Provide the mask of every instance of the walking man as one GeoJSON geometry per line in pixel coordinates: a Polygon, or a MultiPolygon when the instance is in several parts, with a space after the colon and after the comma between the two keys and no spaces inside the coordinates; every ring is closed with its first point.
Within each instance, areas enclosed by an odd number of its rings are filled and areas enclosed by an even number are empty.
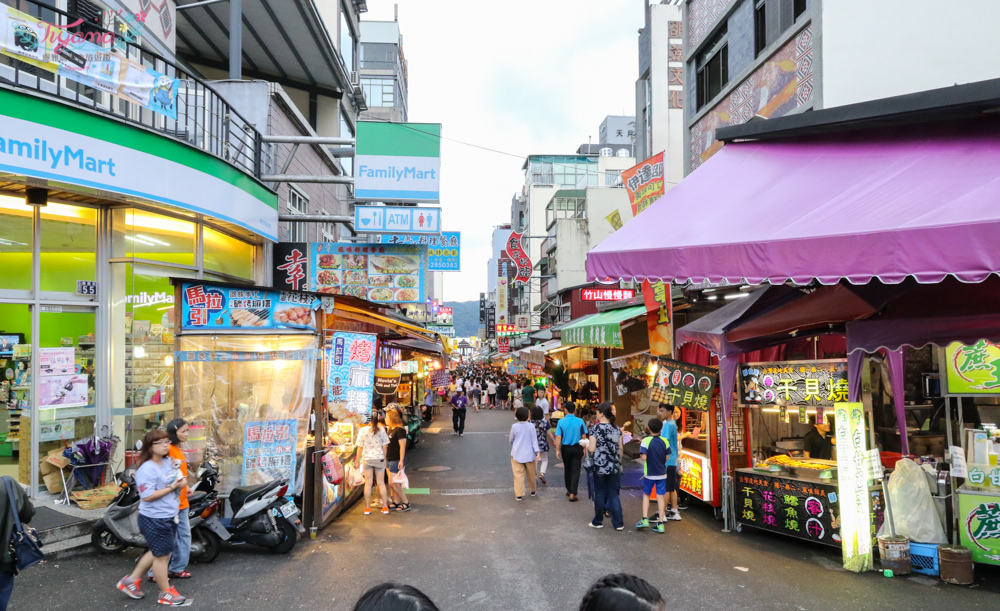
{"type": "Polygon", "coordinates": [[[468,401],[464,394],[464,390],[456,390],[455,396],[451,399],[452,409],[454,434],[460,436],[464,436],[464,431],[466,416],[468,401]]]}
{"type": "Polygon", "coordinates": [[[587,439],[587,427],[583,420],[575,415],[575,405],[568,403],[564,406],[566,414],[558,423],[555,433],[555,440],[557,459],[562,459],[564,463],[564,477],[566,492],[570,502],[576,502],[581,467],[583,455],[583,448],[580,444],[581,439],[587,439]]]}

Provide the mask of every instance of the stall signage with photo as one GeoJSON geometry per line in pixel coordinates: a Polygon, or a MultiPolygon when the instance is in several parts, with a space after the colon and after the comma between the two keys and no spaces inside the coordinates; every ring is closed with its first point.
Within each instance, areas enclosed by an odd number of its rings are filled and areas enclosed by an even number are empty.
{"type": "Polygon", "coordinates": [[[190,331],[248,329],[258,330],[281,329],[316,330],[315,310],[320,306],[320,300],[313,295],[282,291],[272,291],[249,288],[233,288],[208,284],[183,283],[181,292],[182,304],[182,329],[190,331]]]}
{"type": "Polygon", "coordinates": [[[635,297],[635,293],[634,289],[609,288],[584,288],[580,290],[580,297],[582,301],[619,301],[631,299],[635,297]]]}
{"type": "Polygon", "coordinates": [[[647,355],[643,354],[629,357],[619,357],[607,360],[618,397],[627,394],[649,388],[650,384],[649,366],[654,360],[647,355]]]}
{"type": "Polygon", "coordinates": [[[393,234],[382,234],[378,236],[380,244],[397,244],[426,246],[428,257],[428,271],[460,271],[461,232],[451,232],[445,231],[438,235],[415,235],[393,234]]]}
{"type": "Polygon", "coordinates": [[[450,385],[451,379],[449,372],[444,369],[438,369],[431,372],[429,376],[429,385],[434,388],[446,387],[450,385]]]}
{"type": "Polygon", "coordinates": [[[244,427],[243,454],[243,467],[241,477],[241,485],[250,485],[268,482],[278,479],[284,479],[292,483],[295,479],[296,445],[298,420],[294,419],[247,422],[244,427]]]}
{"type": "Polygon", "coordinates": [[[374,388],[375,392],[381,395],[391,395],[395,394],[400,383],[401,375],[399,371],[392,369],[375,369],[374,388]]]}
{"type": "Polygon", "coordinates": [[[670,285],[661,281],[653,282],[644,279],[642,286],[643,297],[646,308],[646,314],[649,348],[650,354],[660,356],[673,356],[672,309],[672,302],[670,285]]]}
{"type": "Polygon", "coordinates": [[[631,204],[633,216],[640,213],[665,193],[664,172],[664,153],[661,152],[631,168],[622,172],[622,180],[625,186],[631,204]]]}
{"type": "MultiPolygon", "coordinates": [[[[354,195],[358,200],[404,202],[426,202],[437,203],[440,199],[440,152],[441,124],[425,123],[402,123],[375,121],[359,121],[356,126],[356,141],[354,195]]],[[[366,231],[361,227],[356,227],[360,231],[366,231]]]]}
{"type": "Polygon", "coordinates": [[[368,334],[340,332],[334,332],[329,347],[325,351],[327,374],[326,379],[328,391],[328,411],[338,419],[356,422],[369,416],[372,404],[377,336],[368,334]]]}
{"type": "Polygon", "coordinates": [[[407,206],[365,206],[357,205],[355,209],[355,228],[358,232],[367,233],[385,233],[439,235],[441,220],[440,208],[430,208],[407,206]]]}
{"type": "Polygon", "coordinates": [[[945,348],[947,376],[947,393],[954,395],[990,394],[1000,394],[1000,345],[982,339],[969,347],[957,342],[951,344],[945,348]]]}
{"type": "Polygon", "coordinates": [[[393,368],[403,374],[413,374],[417,373],[418,369],[417,361],[413,360],[408,360],[404,361],[400,361],[393,365],[393,368]]]}
{"type": "Polygon", "coordinates": [[[390,245],[362,243],[282,243],[274,245],[274,284],[296,290],[346,295],[376,302],[401,303],[424,303],[424,280],[427,269],[425,248],[411,245],[390,245]]]}
{"type": "Polygon", "coordinates": [[[833,407],[834,403],[848,401],[847,359],[828,359],[829,360],[749,363],[740,365],[740,403],[747,405],[768,406],[772,405],[821,406],[833,407]]]}
{"type": "Polygon", "coordinates": [[[704,456],[682,450],[678,458],[678,471],[680,475],[680,489],[703,501],[708,502],[712,501],[711,462],[704,456]]]}
{"type": "MultiPolygon", "coordinates": [[[[840,546],[841,535],[835,524],[842,523],[837,515],[838,493],[836,485],[777,477],[737,469],[734,479],[737,521],[742,524],[832,546],[840,546]]],[[[871,520],[880,527],[884,509],[880,489],[866,489],[866,499],[871,520]]],[[[874,529],[869,529],[869,547],[874,536],[874,529]]]]}
{"type": "Polygon", "coordinates": [[[973,562],[989,564],[997,564],[1000,560],[1000,504],[995,497],[966,493],[958,494],[959,500],[959,525],[961,542],[962,546],[971,550],[973,562]]]}
{"type": "Polygon", "coordinates": [[[870,571],[873,565],[872,550],[872,523],[868,495],[868,470],[865,465],[867,458],[864,409],[862,403],[843,403],[835,404],[835,415],[838,487],[843,561],[844,568],[854,572],[870,571]]]}
{"type": "Polygon", "coordinates": [[[505,250],[506,255],[512,260],[517,267],[517,272],[512,282],[527,283],[530,278],[531,272],[533,268],[532,263],[522,245],[522,239],[523,233],[512,231],[506,241],[505,250]]]}
{"type": "Polygon", "coordinates": [[[661,359],[652,390],[652,400],[656,402],[701,411],[707,411],[716,385],[717,373],[715,369],[667,359],[661,359]]]}

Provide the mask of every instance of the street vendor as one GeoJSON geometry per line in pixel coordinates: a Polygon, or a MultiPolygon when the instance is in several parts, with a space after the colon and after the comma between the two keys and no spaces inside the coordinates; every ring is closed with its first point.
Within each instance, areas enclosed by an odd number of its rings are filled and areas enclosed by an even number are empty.
{"type": "Polygon", "coordinates": [[[810,416],[810,423],[814,426],[804,437],[804,457],[809,458],[828,460],[832,459],[832,450],[835,440],[830,434],[830,426],[828,422],[825,418],[817,421],[815,416],[810,416]]]}

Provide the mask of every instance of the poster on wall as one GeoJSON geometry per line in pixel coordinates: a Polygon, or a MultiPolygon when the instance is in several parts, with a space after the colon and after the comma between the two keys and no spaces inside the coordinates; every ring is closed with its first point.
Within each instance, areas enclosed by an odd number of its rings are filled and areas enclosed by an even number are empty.
{"type": "Polygon", "coordinates": [[[832,407],[835,403],[848,401],[847,363],[845,358],[810,361],[764,362],[740,364],[740,403],[747,405],[821,406],[832,407]]]}
{"type": "Polygon", "coordinates": [[[75,361],[75,350],[71,347],[61,347],[59,348],[39,348],[38,352],[39,366],[39,375],[44,377],[47,376],[62,376],[77,373],[77,369],[75,361]]]}
{"type": "Polygon", "coordinates": [[[57,375],[41,377],[38,384],[39,394],[39,407],[63,408],[70,407],[81,407],[89,405],[88,394],[88,374],[76,374],[74,375],[57,375]]]}
{"type": "Polygon", "coordinates": [[[377,344],[377,336],[372,334],[338,332],[333,333],[330,342],[330,347],[325,350],[326,380],[328,391],[328,412],[339,421],[360,424],[366,422],[370,417],[372,402],[375,372],[375,359],[377,344]]]}
{"type": "Polygon", "coordinates": [[[284,479],[289,482],[295,482],[296,445],[298,421],[293,419],[246,422],[244,428],[243,451],[243,467],[241,477],[241,485],[253,485],[265,483],[278,479],[284,479]]]}
{"type": "Polygon", "coordinates": [[[234,288],[203,283],[183,283],[181,292],[182,304],[182,330],[281,329],[316,331],[315,311],[321,303],[316,296],[299,293],[271,291],[252,288],[234,288]]]}

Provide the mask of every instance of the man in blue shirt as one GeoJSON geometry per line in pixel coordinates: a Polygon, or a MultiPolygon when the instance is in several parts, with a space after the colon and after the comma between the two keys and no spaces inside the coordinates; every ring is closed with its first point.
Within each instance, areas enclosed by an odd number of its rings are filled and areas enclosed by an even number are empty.
{"type": "Polygon", "coordinates": [[[566,414],[558,423],[555,433],[555,442],[557,459],[562,459],[564,463],[564,477],[566,492],[570,502],[576,502],[579,478],[583,455],[583,448],[580,444],[581,439],[587,439],[588,434],[585,422],[575,415],[575,406],[572,402],[568,402],[563,405],[566,414]]]}

